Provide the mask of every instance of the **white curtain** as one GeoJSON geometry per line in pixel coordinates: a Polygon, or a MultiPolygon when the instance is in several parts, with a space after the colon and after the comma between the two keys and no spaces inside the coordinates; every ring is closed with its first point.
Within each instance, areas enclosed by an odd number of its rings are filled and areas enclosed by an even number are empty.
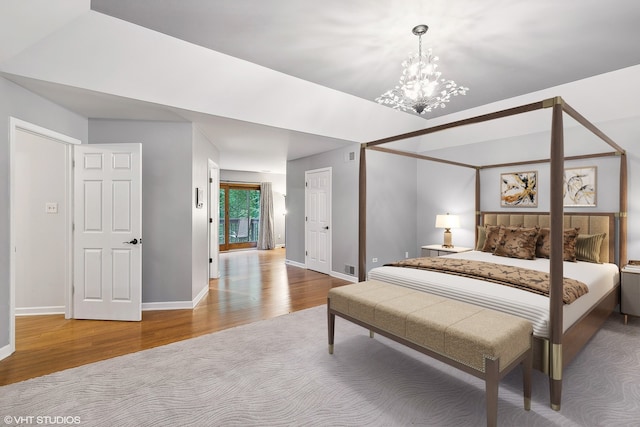
{"type": "Polygon", "coordinates": [[[274,229],[273,197],[271,182],[261,182],[260,197],[260,211],[259,234],[256,248],[266,250],[275,248],[274,229]]]}

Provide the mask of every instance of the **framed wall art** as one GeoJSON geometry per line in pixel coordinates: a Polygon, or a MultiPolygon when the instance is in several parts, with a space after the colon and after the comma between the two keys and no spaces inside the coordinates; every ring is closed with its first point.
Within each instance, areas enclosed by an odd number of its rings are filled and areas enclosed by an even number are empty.
{"type": "Polygon", "coordinates": [[[501,207],[537,207],[538,203],[537,171],[528,171],[524,172],[502,173],[500,177],[500,189],[501,207]]]}
{"type": "Polygon", "coordinates": [[[597,168],[593,165],[592,167],[574,168],[567,168],[564,172],[564,187],[563,191],[564,197],[564,207],[596,207],[596,192],[597,168]]]}

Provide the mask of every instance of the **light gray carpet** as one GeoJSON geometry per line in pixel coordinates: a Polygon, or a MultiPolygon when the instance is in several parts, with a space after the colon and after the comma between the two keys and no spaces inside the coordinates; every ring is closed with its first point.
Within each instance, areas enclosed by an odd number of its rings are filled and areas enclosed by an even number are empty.
{"type": "MultiPolygon", "coordinates": [[[[81,426],[329,426],[485,426],[484,382],[378,336],[371,340],[367,331],[342,319],[337,318],[335,355],[327,353],[325,306],[311,309],[185,341],[80,367],[0,388],[0,424],[16,425],[14,418],[8,423],[5,417],[31,416],[78,417],[81,426]]],[[[535,371],[532,410],[527,412],[522,409],[521,374],[517,368],[501,382],[499,398],[499,426],[637,426],[640,419],[640,319],[633,319],[624,327],[619,315],[614,315],[565,373],[562,412],[550,410],[546,377],[535,371]]]]}

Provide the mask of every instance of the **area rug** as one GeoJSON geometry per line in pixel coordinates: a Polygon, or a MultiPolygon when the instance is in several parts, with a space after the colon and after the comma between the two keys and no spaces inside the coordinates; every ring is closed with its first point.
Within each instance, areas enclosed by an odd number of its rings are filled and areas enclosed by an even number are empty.
{"type": "MultiPolygon", "coordinates": [[[[335,354],[328,355],[325,306],[306,310],[184,341],[71,369],[0,388],[0,424],[13,425],[153,426],[485,426],[484,382],[381,337],[369,338],[368,331],[339,318],[336,322],[335,354]]],[[[626,326],[614,314],[566,371],[561,412],[550,410],[547,380],[540,372],[534,372],[532,410],[524,412],[520,369],[515,370],[500,383],[498,423],[507,426],[636,426],[640,417],[640,322],[635,318],[626,326]]]]}

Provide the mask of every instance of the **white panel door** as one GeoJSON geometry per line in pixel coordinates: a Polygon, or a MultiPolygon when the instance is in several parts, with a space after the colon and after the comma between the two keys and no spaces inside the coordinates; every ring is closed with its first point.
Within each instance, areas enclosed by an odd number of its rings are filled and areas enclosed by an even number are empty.
{"type": "Polygon", "coordinates": [[[306,247],[305,263],[308,269],[327,274],[330,272],[331,246],[331,232],[330,228],[331,210],[331,169],[324,169],[315,171],[309,171],[305,173],[306,186],[305,195],[305,201],[306,205],[305,210],[306,223],[305,228],[306,239],[305,243],[306,247]]]}
{"type": "Polygon", "coordinates": [[[119,320],[141,321],[141,282],[142,278],[141,257],[142,253],[141,160],[141,144],[90,144],[75,146],[74,189],[74,268],[73,317],[80,319],[119,320]]]}

